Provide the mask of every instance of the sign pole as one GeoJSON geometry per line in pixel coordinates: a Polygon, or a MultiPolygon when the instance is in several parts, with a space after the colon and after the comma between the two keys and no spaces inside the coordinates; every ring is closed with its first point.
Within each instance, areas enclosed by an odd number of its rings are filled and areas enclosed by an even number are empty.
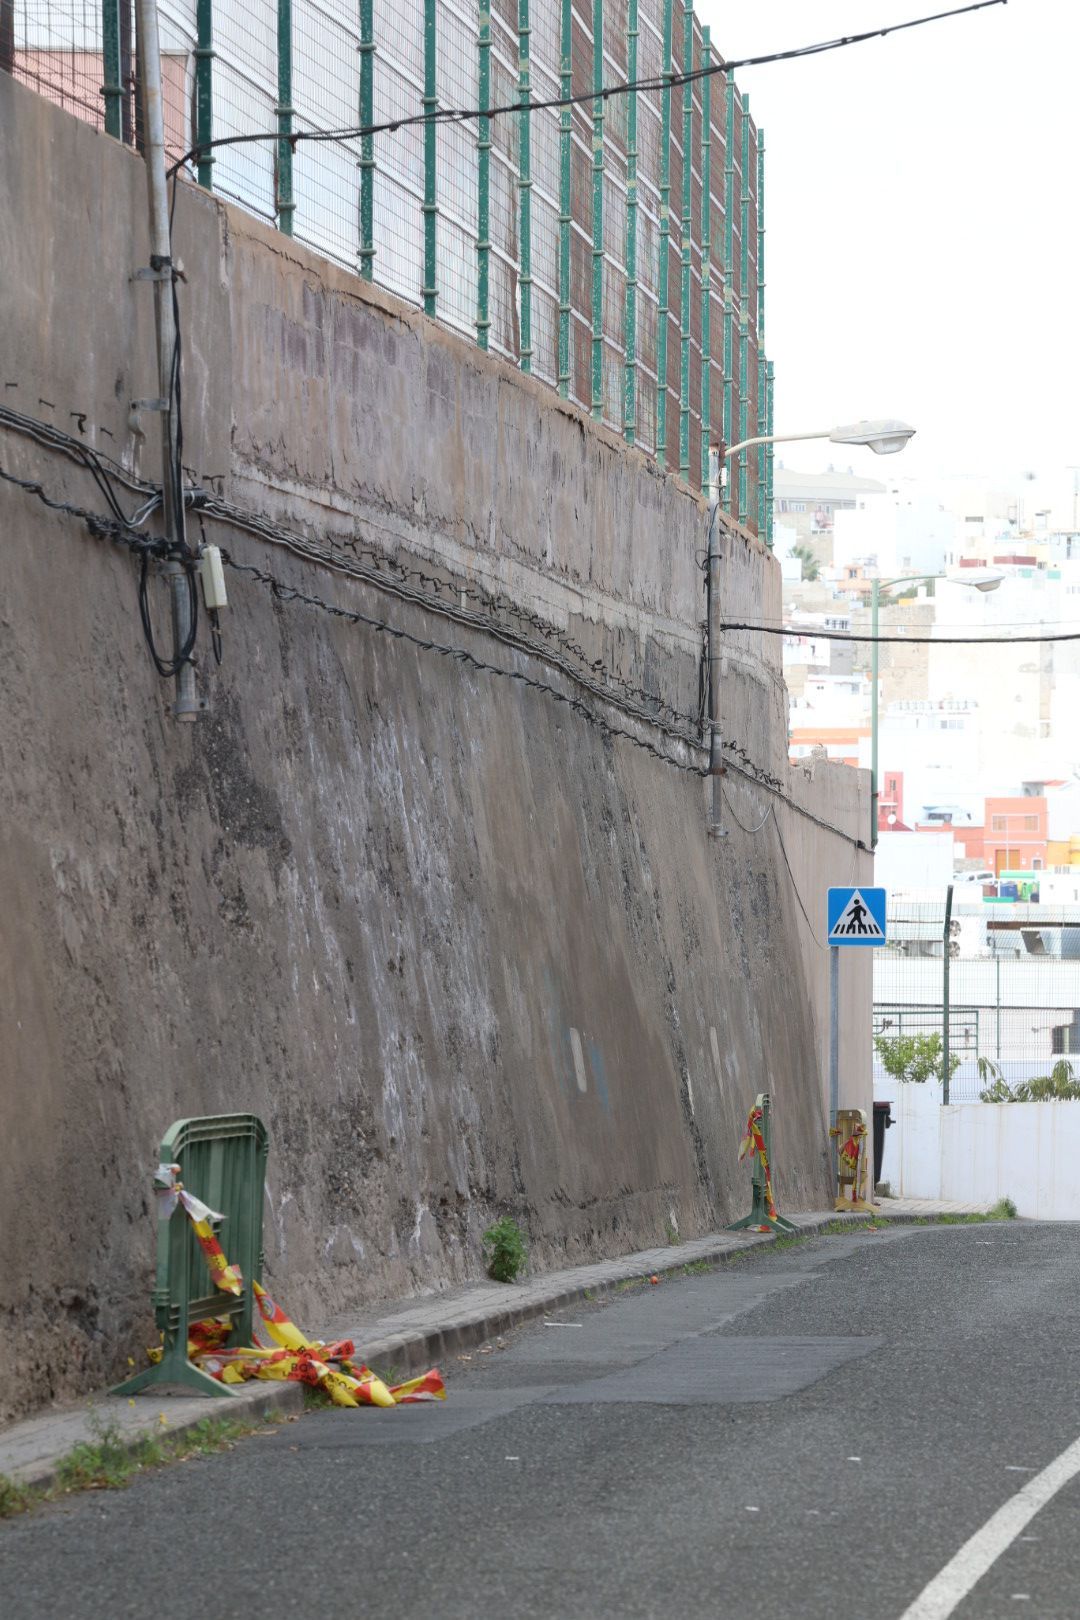
{"type": "Polygon", "coordinates": [[[839,965],[840,949],[835,945],[830,947],[830,1015],[829,1100],[829,1120],[830,1130],[834,1129],[837,1123],[839,1079],[839,965]]]}

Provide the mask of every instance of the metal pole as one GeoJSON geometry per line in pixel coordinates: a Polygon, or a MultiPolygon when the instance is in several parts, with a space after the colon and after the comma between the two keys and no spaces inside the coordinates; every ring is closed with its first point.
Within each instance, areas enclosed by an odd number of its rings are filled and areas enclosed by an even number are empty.
{"type": "MultiPolygon", "coordinates": [[[[680,397],[679,470],[682,477],[688,480],[690,469],[690,396],[692,176],[693,159],[692,150],[693,85],[687,82],[683,94],[681,247],[680,332],[680,397]]],[[[693,27],[694,17],[692,0],[685,0],[683,11],[684,28],[683,63],[685,72],[692,70],[693,54],[693,27]]]]}
{"type": "Polygon", "coordinates": [[[213,0],[198,0],[196,17],[197,39],[195,50],[195,141],[200,150],[197,162],[198,183],[209,190],[212,184],[213,152],[205,149],[213,138],[212,65],[215,54],[213,47],[213,0]]]}
{"type": "Polygon", "coordinates": [[[953,897],[953,884],[947,885],[943,941],[943,1104],[949,1104],[950,1079],[950,933],[953,897]]]}
{"type": "MultiPolygon", "coordinates": [[[[743,96],[741,104],[741,170],[739,347],[740,384],[739,389],[739,440],[748,437],[749,381],[749,242],[750,166],[750,130],[749,97],[743,96]]],[[[738,517],[740,523],[746,525],[748,518],[748,461],[744,452],[739,461],[738,517]]]]}
{"type": "MultiPolygon", "coordinates": [[[[756,170],[757,182],[757,201],[756,206],[757,228],[756,281],[757,286],[756,341],[758,365],[757,433],[762,436],[767,435],[767,364],[764,349],[765,336],[764,279],[765,238],[764,221],[764,165],[765,149],[763,132],[758,129],[756,170]]],[[[757,531],[759,539],[768,544],[767,486],[767,460],[768,448],[764,443],[759,447],[757,462],[757,531]]]]}
{"type": "MultiPolygon", "coordinates": [[[[484,351],[489,347],[490,314],[489,309],[490,270],[490,184],[491,120],[483,115],[478,122],[478,158],[477,303],[476,329],[478,346],[484,351]]],[[[491,0],[479,0],[478,59],[478,105],[485,114],[491,104],[491,0]]]]}
{"type": "Polygon", "coordinates": [[[593,106],[592,225],[592,311],[591,372],[591,415],[598,420],[603,416],[603,269],[604,242],[603,227],[604,134],[605,105],[603,98],[603,0],[593,0],[593,87],[595,94],[593,106]]]}
{"type": "MultiPolygon", "coordinates": [[[[638,93],[634,91],[627,96],[627,210],[625,268],[623,429],[626,442],[633,445],[636,437],[637,359],[637,217],[638,211],[637,178],[637,133],[638,93]]],[[[629,0],[628,15],[628,81],[635,82],[638,71],[638,45],[639,33],[638,0],[629,0]]]]}
{"type": "Polygon", "coordinates": [[[708,476],[709,518],[706,585],[707,591],[707,664],[709,743],[709,778],[711,786],[708,830],[712,836],[723,836],[722,815],[722,789],[723,765],[720,717],[720,562],[719,537],[719,449],[709,446],[708,476]]]}
{"type": "Polygon", "coordinates": [[[996,1062],[1000,1065],[1002,1055],[1001,1046],[1001,999],[999,942],[995,935],[994,941],[996,1005],[996,1025],[995,1040],[996,1062]]]}
{"type": "Polygon", "coordinates": [[[670,178],[671,95],[673,12],[673,0],[664,0],[662,49],[663,53],[662,74],[665,81],[661,94],[661,132],[659,194],[660,221],[659,226],[657,344],[656,457],[661,466],[667,465],[667,389],[669,292],[670,178]]]}
{"type": "Polygon", "coordinates": [[[830,949],[830,1002],[829,1117],[830,1131],[836,1127],[839,1102],[839,947],[833,945],[830,949]]]}
{"type": "MultiPolygon", "coordinates": [[[[137,0],[137,20],[141,43],[143,123],[148,190],[151,269],[155,273],[154,290],[162,432],[162,482],[163,522],[166,535],[188,558],[178,452],[178,420],[174,410],[177,337],[174,314],[174,273],[171,246],[166,170],[160,48],[156,0],[137,0]]],[[[191,631],[190,565],[173,558],[166,566],[171,596],[174,656],[186,645],[191,631]]],[[[175,719],[191,722],[199,712],[193,663],[185,661],[176,675],[176,696],[173,711],[175,719]]]]}
{"type": "MultiPolygon", "coordinates": [[[[733,245],[734,179],[734,108],[735,86],[733,76],[730,72],[725,75],[725,160],[724,175],[723,288],[724,292],[722,365],[723,373],[722,435],[725,446],[735,443],[738,437],[734,427],[733,402],[733,356],[734,268],[733,245]]],[[[728,513],[733,512],[732,468],[728,466],[725,473],[728,513]]]]}
{"type": "MultiPolygon", "coordinates": [[[[558,390],[561,397],[568,398],[570,389],[571,271],[572,191],[571,185],[572,107],[564,105],[560,117],[559,306],[558,352],[558,390]]],[[[572,0],[562,0],[560,60],[560,96],[565,101],[573,94],[572,63],[572,0]]],[[[490,0],[481,0],[486,6],[490,0]]]]}
{"type": "MultiPolygon", "coordinates": [[[[431,120],[424,125],[424,283],[422,292],[424,312],[433,317],[436,313],[437,289],[437,189],[436,172],[437,164],[436,123],[431,120]]],[[[437,0],[424,0],[424,87],[423,106],[425,114],[433,115],[437,108],[437,31],[436,26],[437,0]]]]}
{"type": "MultiPolygon", "coordinates": [[[[712,356],[711,346],[711,77],[707,75],[701,80],[702,112],[701,318],[701,471],[703,484],[710,485],[711,387],[712,356]]],[[[700,63],[703,69],[708,69],[712,62],[710,27],[703,25],[700,63]]]]}
{"type": "Polygon", "coordinates": [[[278,63],[278,103],[276,108],[278,132],[282,138],[277,142],[276,187],[275,206],[280,230],[287,235],[293,235],[293,149],[291,141],[293,111],[291,93],[292,47],[291,0],[278,0],[277,31],[278,63]]]}
{"type": "Polygon", "coordinates": [[[878,625],[879,613],[879,581],[876,577],[872,583],[871,612],[871,785],[870,842],[871,852],[875,851],[878,838],[878,697],[879,663],[878,625]]]}
{"type": "Polygon", "coordinates": [[[520,368],[525,373],[531,372],[532,345],[531,328],[531,188],[530,151],[530,39],[529,0],[519,0],[518,11],[519,53],[519,103],[522,109],[519,118],[519,166],[518,189],[519,211],[519,285],[520,307],[519,347],[520,368]]]}
{"type": "MultiPolygon", "coordinates": [[[[120,0],[102,0],[103,80],[102,94],[105,102],[104,120],[106,133],[115,138],[122,138],[122,86],[120,8],[120,0]]],[[[12,71],[5,58],[6,27],[0,21],[0,66],[12,71]]],[[[0,19],[5,15],[0,3],[0,19]]]]}
{"type": "Polygon", "coordinates": [[[15,58],[14,35],[14,0],[0,0],[0,69],[13,75],[15,58]]]}
{"type": "MultiPolygon", "coordinates": [[[[374,240],[374,135],[360,137],[360,274],[367,281],[373,281],[374,240]]],[[[359,111],[361,127],[366,127],[374,122],[373,74],[374,70],[374,29],[373,0],[360,0],[360,80],[359,111]]]]}

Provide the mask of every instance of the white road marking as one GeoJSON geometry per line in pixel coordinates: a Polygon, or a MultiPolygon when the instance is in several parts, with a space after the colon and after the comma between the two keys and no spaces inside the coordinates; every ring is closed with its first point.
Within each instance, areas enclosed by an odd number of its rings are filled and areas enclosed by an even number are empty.
{"type": "Polygon", "coordinates": [[[1048,1502],[1080,1472],[1080,1439],[1078,1439],[1030,1481],[1025,1483],[959,1550],[901,1616],[899,1620],[947,1620],[985,1574],[1048,1502]]]}

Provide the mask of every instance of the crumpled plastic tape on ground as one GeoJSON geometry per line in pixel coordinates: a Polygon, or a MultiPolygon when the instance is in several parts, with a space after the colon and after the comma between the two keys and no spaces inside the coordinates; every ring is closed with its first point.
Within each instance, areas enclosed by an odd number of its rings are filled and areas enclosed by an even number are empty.
{"type": "MultiPolygon", "coordinates": [[[[228,1386],[254,1379],[298,1381],[322,1389],[336,1405],[347,1407],[366,1405],[385,1407],[446,1399],[445,1383],[437,1369],[390,1387],[365,1365],[355,1361],[355,1348],[351,1339],[326,1343],[307,1339],[258,1282],[252,1282],[255,1302],[267,1332],[278,1348],[270,1350],[258,1344],[240,1347],[226,1344],[233,1325],[229,1318],[209,1318],[190,1324],[187,1351],[189,1361],[228,1386]]],[[[243,1290],[239,1269],[228,1264],[210,1223],[222,1219],[176,1181],[177,1166],[160,1166],[155,1180],[161,1218],[170,1218],[179,1202],[187,1213],[217,1288],[239,1296],[243,1290]]],[[[151,1361],[161,1359],[161,1348],[148,1350],[151,1361]]]]}

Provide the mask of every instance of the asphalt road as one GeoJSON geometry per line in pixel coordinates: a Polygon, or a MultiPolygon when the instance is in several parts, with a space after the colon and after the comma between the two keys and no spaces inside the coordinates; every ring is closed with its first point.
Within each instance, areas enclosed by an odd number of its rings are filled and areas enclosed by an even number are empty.
{"type": "MultiPolygon", "coordinates": [[[[316,1412],[226,1453],[140,1478],[124,1493],[91,1493],[0,1526],[0,1613],[5,1620],[251,1614],[532,1620],[705,1616],[738,1620],[898,1620],[970,1537],[1080,1436],[1080,1228],[1010,1223],[826,1237],[752,1254],[712,1272],[675,1277],[517,1333],[507,1348],[450,1365],[446,1405],[381,1412],[316,1412]]],[[[1080,1614],[1080,1473],[1049,1498],[971,1588],[933,1616],[1075,1620],[1080,1614]]]]}

